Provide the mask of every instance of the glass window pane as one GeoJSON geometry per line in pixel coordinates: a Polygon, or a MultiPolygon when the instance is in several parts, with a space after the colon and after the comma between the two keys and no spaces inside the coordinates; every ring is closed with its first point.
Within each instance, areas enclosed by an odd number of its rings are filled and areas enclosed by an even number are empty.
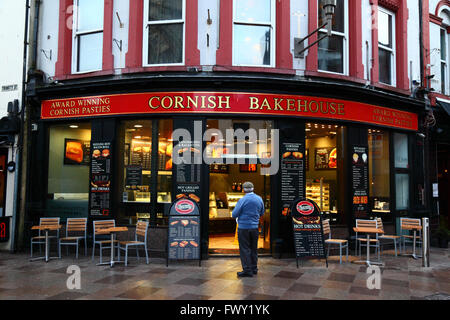
{"type": "Polygon", "coordinates": [[[406,134],[394,133],[394,142],[395,164],[395,168],[409,168],[408,153],[408,138],[406,134]]]}
{"type": "Polygon", "coordinates": [[[252,23],[256,22],[271,23],[271,0],[239,0],[234,2],[236,6],[235,11],[235,20],[242,22],[247,22],[252,23]]]}
{"type": "Polygon", "coordinates": [[[49,144],[51,147],[49,151],[48,176],[48,185],[47,208],[49,216],[72,217],[83,217],[88,215],[89,183],[91,126],[90,123],[69,123],[71,124],[55,125],[51,126],[49,130],[49,144]]]}
{"type": "Polygon", "coordinates": [[[177,24],[149,25],[149,36],[148,42],[149,46],[148,51],[148,64],[154,64],[177,63],[182,63],[183,52],[183,23],[177,24]]]}
{"type": "Polygon", "coordinates": [[[392,54],[390,51],[383,49],[379,48],[379,81],[386,84],[392,84],[392,77],[391,73],[392,67],[392,54]]]}
{"type": "MultiPolygon", "coordinates": [[[[323,40],[318,44],[318,66],[319,70],[321,70],[340,73],[344,73],[343,67],[344,63],[343,58],[343,37],[334,35],[323,40]]],[[[323,35],[323,33],[319,33],[319,37],[323,35]]]]}
{"type": "Polygon", "coordinates": [[[270,49],[271,39],[271,32],[270,27],[261,26],[234,25],[234,44],[235,54],[234,59],[236,64],[241,65],[270,65],[271,63],[270,49]]]}
{"type": "Polygon", "coordinates": [[[446,31],[442,29],[440,31],[440,48],[441,60],[445,61],[446,59],[446,31]]]}
{"type": "Polygon", "coordinates": [[[78,6],[77,15],[78,19],[77,30],[78,32],[82,31],[97,30],[103,29],[103,24],[104,0],[78,0],[78,6]]]}
{"type": "Polygon", "coordinates": [[[78,66],[77,71],[84,71],[97,70],[102,69],[103,42],[103,31],[98,33],[83,35],[78,36],[78,66]]]}
{"type": "Polygon", "coordinates": [[[392,16],[390,15],[385,12],[379,10],[378,13],[378,42],[384,46],[392,48],[392,16]]]}
{"type": "Polygon", "coordinates": [[[441,93],[445,94],[446,92],[446,65],[445,63],[441,63],[441,93]]]}
{"type": "Polygon", "coordinates": [[[388,213],[390,209],[390,185],[389,142],[389,133],[384,131],[379,130],[369,129],[368,136],[369,158],[369,193],[371,206],[374,213],[388,213]]]}
{"type": "Polygon", "coordinates": [[[161,218],[165,214],[167,215],[169,207],[171,203],[172,179],[172,161],[173,139],[172,141],[173,124],[173,120],[159,120],[158,123],[158,167],[157,190],[157,203],[162,205],[158,205],[158,214],[161,218]]]}
{"type": "Polygon", "coordinates": [[[182,19],[182,0],[149,0],[149,20],[152,21],[165,20],[169,20],[182,19]]]}
{"type": "MultiPolygon", "coordinates": [[[[345,31],[345,5],[344,0],[337,0],[335,12],[332,22],[332,30],[335,31],[344,33],[345,31]]],[[[325,12],[323,9],[323,5],[325,1],[326,0],[319,0],[319,26],[326,22],[325,17],[325,12]]]]}
{"type": "Polygon", "coordinates": [[[396,188],[396,209],[399,210],[404,210],[409,208],[409,175],[407,174],[396,174],[395,176],[396,188]]]}

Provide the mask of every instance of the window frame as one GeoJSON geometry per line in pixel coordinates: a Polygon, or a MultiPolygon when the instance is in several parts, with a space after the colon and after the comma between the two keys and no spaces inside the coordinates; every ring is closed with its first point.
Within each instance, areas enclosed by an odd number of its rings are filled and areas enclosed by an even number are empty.
{"type": "Polygon", "coordinates": [[[277,23],[276,18],[276,0],[270,0],[271,10],[271,20],[269,25],[267,22],[252,22],[240,21],[236,19],[236,12],[237,8],[236,1],[238,0],[233,0],[232,26],[232,66],[243,67],[255,67],[270,68],[274,68],[276,63],[276,43],[277,45],[276,36],[277,36],[276,27],[277,23]],[[269,26],[271,34],[270,49],[270,64],[266,65],[240,64],[236,63],[236,57],[237,53],[236,51],[236,47],[234,43],[235,35],[235,25],[258,26],[269,26]]]}
{"type": "MultiPolygon", "coordinates": [[[[342,37],[343,45],[343,71],[342,73],[324,70],[319,68],[319,63],[317,64],[317,68],[318,72],[321,72],[331,74],[341,75],[348,76],[349,74],[349,9],[348,0],[342,0],[344,3],[344,33],[337,31],[332,30],[332,36],[337,36],[342,37]]],[[[320,38],[320,33],[328,33],[327,29],[322,28],[319,30],[318,37],[320,38]]],[[[319,0],[316,0],[318,4],[317,21],[319,21],[319,0]]],[[[317,55],[317,61],[319,61],[319,52],[317,55]]]]}
{"type": "Polygon", "coordinates": [[[445,95],[449,93],[448,84],[449,77],[448,74],[448,39],[446,27],[445,29],[443,25],[440,28],[440,39],[442,39],[441,37],[441,33],[444,32],[444,44],[445,56],[445,60],[442,60],[442,43],[440,40],[440,59],[441,81],[441,93],[445,95]],[[444,71],[444,79],[442,79],[442,71],[444,71]],[[444,64],[444,70],[442,70],[443,66],[444,64]],[[443,80],[444,83],[442,83],[443,80]],[[444,90],[442,90],[443,87],[444,90]]]}
{"type": "Polygon", "coordinates": [[[144,67],[149,67],[172,66],[184,66],[186,59],[185,55],[186,45],[186,0],[182,0],[182,19],[149,21],[149,5],[151,0],[144,0],[143,17],[143,26],[142,65],[144,67]],[[168,63],[150,64],[148,63],[149,53],[149,46],[148,48],[149,40],[148,29],[150,25],[163,25],[166,24],[183,24],[182,49],[182,62],[168,63]]]}
{"type": "MultiPolygon", "coordinates": [[[[72,36],[72,55],[71,74],[82,74],[94,72],[103,70],[103,53],[104,31],[105,27],[104,22],[104,10],[101,14],[102,22],[102,29],[94,29],[81,32],[78,32],[78,14],[79,0],[73,0],[74,5],[73,6],[72,36]],[[91,69],[82,71],[78,71],[79,67],[79,59],[80,55],[79,40],[81,36],[95,34],[100,32],[102,35],[102,40],[101,45],[102,49],[101,62],[101,66],[97,69],[91,69]]],[[[105,4],[103,2],[103,10],[105,4]]]]}
{"type": "MultiPolygon", "coordinates": [[[[378,58],[380,49],[390,52],[391,60],[391,84],[383,82],[379,79],[379,82],[382,84],[394,87],[396,87],[397,83],[396,70],[396,16],[395,12],[393,12],[383,7],[378,7],[378,14],[380,11],[388,15],[392,18],[392,27],[391,34],[392,48],[386,46],[377,41],[378,49],[378,58]]],[[[378,62],[378,67],[380,71],[380,65],[378,62]]]]}

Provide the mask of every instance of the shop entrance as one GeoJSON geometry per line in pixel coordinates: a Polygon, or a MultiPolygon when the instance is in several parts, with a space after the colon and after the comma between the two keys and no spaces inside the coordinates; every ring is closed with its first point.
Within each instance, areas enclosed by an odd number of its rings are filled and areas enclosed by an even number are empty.
{"type": "MultiPolygon", "coordinates": [[[[248,158],[254,157],[258,159],[263,156],[267,156],[267,152],[270,148],[270,137],[264,140],[259,137],[257,141],[246,140],[245,155],[239,155],[247,159],[244,164],[210,164],[209,178],[209,254],[239,254],[239,246],[237,236],[236,221],[231,216],[237,201],[244,196],[242,184],[247,181],[251,181],[255,187],[254,192],[263,198],[265,206],[265,213],[260,221],[259,230],[258,253],[270,253],[270,176],[261,174],[261,164],[250,164],[248,158]],[[259,145],[254,149],[248,148],[253,143],[259,145]],[[255,149],[256,153],[251,152],[255,149]]],[[[233,153],[229,151],[239,142],[235,141],[226,141],[226,129],[231,128],[236,129],[240,128],[246,131],[250,128],[257,129],[268,129],[268,133],[273,125],[270,121],[246,120],[208,120],[206,129],[217,129],[223,134],[221,138],[219,131],[217,137],[207,146],[207,151],[212,158],[219,158],[226,159],[230,153],[236,154],[236,149],[233,153]]]]}

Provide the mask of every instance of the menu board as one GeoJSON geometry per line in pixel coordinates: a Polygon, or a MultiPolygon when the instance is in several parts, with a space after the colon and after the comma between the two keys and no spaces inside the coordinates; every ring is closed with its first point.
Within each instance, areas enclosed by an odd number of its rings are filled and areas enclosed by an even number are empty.
{"type": "Polygon", "coordinates": [[[168,247],[168,251],[167,262],[169,259],[176,260],[200,260],[200,211],[198,206],[194,200],[183,197],[173,202],[169,211],[168,247]]]}
{"type": "Polygon", "coordinates": [[[200,201],[201,193],[200,194],[201,172],[201,158],[199,162],[198,158],[200,155],[201,145],[202,141],[180,141],[174,150],[177,150],[179,159],[181,163],[173,163],[173,173],[175,176],[175,194],[177,198],[183,195],[190,196],[195,199],[196,203],[200,201]]]}
{"type": "Polygon", "coordinates": [[[64,141],[64,165],[89,165],[90,161],[90,141],[86,141],[73,139],[67,139],[67,137],[64,141]]]}
{"type": "Polygon", "coordinates": [[[107,216],[110,214],[111,204],[111,200],[110,196],[111,190],[112,167],[111,160],[111,148],[112,144],[109,140],[108,142],[91,142],[91,150],[93,150],[91,154],[90,171],[90,187],[89,210],[91,216],[107,216]]]}
{"type": "Polygon", "coordinates": [[[305,188],[304,183],[305,179],[304,170],[304,145],[301,143],[284,142],[281,146],[281,188],[282,216],[289,216],[289,209],[293,201],[299,197],[303,197],[305,188]]]}
{"type": "Polygon", "coordinates": [[[168,248],[169,255],[169,259],[180,260],[195,260],[200,258],[200,216],[187,216],[183,217],[177,216],[169,216],[169,233],[168,238],[169,250],[168,248]]]}
{"type": "Polygon", "coordinates": [[[136,189],[137,186],[141,186],[142,184],[142,166],[138,165],[130,165],[126,166],[126,188],[129,189],[136,189]]]}
{"type": "Polygon", "coordinates": [[[352,204],[354,216],[358,218],[363,218],[368,216],[369,210],[368,195],[369,191],[368,162],[368,150],[367,146],[352,146],[352,204]]]}
{"type": "Polygon", "coordinates": [[[315,151],[315,167],[314,165],[315,170],[328,169],[336,169],[337,167],[337,149],[334,147],[324,147],[322,148],[316,148],[315,151]]]}
{"type": "Polygon", "coordinates": [[[322,223],[319,206],[314,201],[302,198],[292,202],[291,213],[292,223],[294,238],[294,243],[296,258],[308,258],[313,257],[326,258],[322,223]]]}
{"type": "Polygon", "coordinates": [[[140,165],[142,166],[144,170],[150,170],[151,166],[151,142],[149,141],[145,141],[137,140],[133,139],[131,144],[130,157],[130,164],[133,165],[140,165]]]}

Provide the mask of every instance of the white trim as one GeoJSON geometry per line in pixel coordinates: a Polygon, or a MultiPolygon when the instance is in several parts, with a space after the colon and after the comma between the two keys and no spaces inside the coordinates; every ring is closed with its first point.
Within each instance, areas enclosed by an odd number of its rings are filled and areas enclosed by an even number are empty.
{"type": "Polygon", "coordinates": [[[78,40],[77,42],[79,36],[88,35],[86,34],[102,33],[102,43],[101,47],[103,48],[104,26],[104,10],[99,16],[102,20],[102,29],[95,29],[86,31],[78,32],[78,0],[73,0],[72,38],[72,48],[71,71],[72,74],[82,74],[100,71],[103,69],[103,54],[102,57],[102,61],[101,65],[99,69],[88,70],[78,71],[78,40]]]}
{"type": "Polygon", "coordinates": [[[392,20],[392,31],[391,29],[392,35],[392,48],[382,45],[378,42],[377,45],[379,50],[380,48],[391,52],[391,77],[392,83],[390,84],[379,81],[381,83],[389,86],[396,87],[396,18],[395,13],[384,8],[379,6],[377,11],[380,11],[387,14],[387,15],[391,16],[392,20]]]}
{"type": "Polygon", "coordinates": [[[447,31],[445,28],[441,27],[439,30],[440,48],[440,50],[442,50],[441,43],[441,32],[444,31],[444,36],[445,44],[444,42],[445,50],[445,60],[442,60],[441,56],[441,52],[440,51],[439,62],[440,60],[439,68],[441,72],[440,77],[442,74],[442,64],[444,64],[445,65],[444,70],[444,79],[441,78],[441,85],[439,89],[442,91],[442,81],[443,79],[444,81],[444,92],[440,92],[445,95],[449,93],[449,81],[448,68],[449,64],[448,59],[449,61],[448,38],[447,31]]]}
{"type": "MultiPolygon", "coordinates": [[[[349,74],[349,43],[348,39],[349,29],[349,9],[348,0],[344,0],[344,32],[334,31],[332,29],[332,35],[342,37],[343,45],[343,73],[319,69],[319,66],[317,71],[321,72],[339,75],[343,75],[348,76],[349,74]]],[[[327,32],[327,29],[322,28],[319,32],[327,32]]],[[[317,20],[319,20],[319,10],[317,13],[317,20]]]]}
{"type": "Polygon", "coordinates": [[[448,100],[438,97],[435,98],[439,101],[440,101],[450,104],[450,100],[448,100]]]}
{"type": "Polygon", "coordinates": [[[175,66],[185,66],[186,37],[186,0],[182,0],[182,19],[166,20],[148,21],[149,5],[149,0],[144,0],[143,21],[143,35],[142,58],[142,66],[145,67],[175,66]],[[182,61],[174,63],[154,64],[149,64],[148,61],[148,29],[147,29],[149,25],[162,25],[165,24],[183,24],[182,49],[182,61]]]}
{"type": "Polygon", "coordinates": [[[247,67],[275,68],[276,59],[275,57],[276,53],[276,18],[276,0],[271,0],[271,21],[267,22],[252,22],[235,20],[237,7],[235,2],[238,0],[233,0],[232,35],[232,66],[247,67]],[[241,25],[254,26],[265,26],[269,27],[271,32],[270,53],[270,64],[268,65],[238,64],[236,62],[236,57],[237,53],[236,51],[236,47],[234,43],[235,35],[235,24],[241,25]]]}

